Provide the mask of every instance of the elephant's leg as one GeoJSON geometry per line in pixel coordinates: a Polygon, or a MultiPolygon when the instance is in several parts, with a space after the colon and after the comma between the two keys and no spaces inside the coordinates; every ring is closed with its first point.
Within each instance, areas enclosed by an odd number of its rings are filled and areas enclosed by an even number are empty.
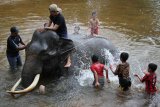
{"type": "Polygon", "coordinates": [[[64,67],[62,63],[60,66],[59,64],[59,75],[61,76],[65,76],[65,78],[68,74],[68,70],[69,68],[68,67],[64,67]]]}

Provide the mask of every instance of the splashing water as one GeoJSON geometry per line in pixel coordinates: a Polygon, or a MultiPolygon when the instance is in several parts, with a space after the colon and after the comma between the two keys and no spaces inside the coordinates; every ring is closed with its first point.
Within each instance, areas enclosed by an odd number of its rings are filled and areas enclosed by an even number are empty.
{"type": "Polygon", "coordinates": [[[150,40],[153,45],[157,45],[154,40],[150,37],[147,38],[150,40]]]}
{"type": "MultiPolygon", "coordinates": [[[[92,86],[93,80],[94,82],[94,77],[92,71],[89,69],[81,69],[78,76],[76,77],[78,81],[81,86],[92,86]]],[[[108,69],[110,64],[116,64],[119,62],[116,62],[114,57],[110,52],[110,51],[106,49],[102,49],[101,52],[101,57],[102,55],[105,59],[106,64],[105,65],[106,67],[107,65],[108,69]]],[[[113,74],[109,68],[109,70],[108,73],[110,81],[116,83],[117,85],[118,81],[118,77],[113,75],[113,74]]],[[[105,76],[105,71],[104,74],[105,76]]]]}
{"type": "Polygon", "coordinates": [[[85,69],[87,70],[80,70],[79,76],[77,77],[78,81],[81,86],[91,86],[94,80],[94,77],[92,72],[88,69],[89,70],[85,69]]]}
{"type": "Polygon", "coordinates": [[[118,63],[119,62],[115,60],[115,58],[110,51],[106,49],[102,49],[101,51],[101,55],[104,56],[105,60],[106,60],[106,64],[109,65],[114,65],[118,63]]]}
{"type": "Polygon", "coordinates": [[[143,71],[141,67],[141,63],[137,60],[136,60],[140,73],[141,76],[145,76],[144,75],[143,71]]]}
{"type": "MultiPolygon", "coordinates": [[[[105,60],[105,65],[108,66],[108,69],[111,64],[113,66],[113,70],[115,70],[116,69],[114,65],[117,65],[119,62],[119,60],[117,61],[114,56],[113,56],[109,50],[105,49],[103,49],[102,52],[104,56],[105,60]]],[[[118,77],[114,75],[110,69],[109,68],[108,73],[110,81],[115,82],[117,83],[118,81],[118,77]]]]}

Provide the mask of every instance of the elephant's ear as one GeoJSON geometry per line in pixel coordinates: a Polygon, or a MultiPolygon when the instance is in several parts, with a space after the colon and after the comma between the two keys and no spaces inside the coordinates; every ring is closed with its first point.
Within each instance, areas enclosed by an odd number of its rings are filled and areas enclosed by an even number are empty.
{"type": "Polygon", "coordinates": [[[60,50],[59,51],[60,55],[67,54],[71,53],[74,49],[75,51],[75,46],[72,40],[68,39],[60,38],[59,40],[60,50]]]}

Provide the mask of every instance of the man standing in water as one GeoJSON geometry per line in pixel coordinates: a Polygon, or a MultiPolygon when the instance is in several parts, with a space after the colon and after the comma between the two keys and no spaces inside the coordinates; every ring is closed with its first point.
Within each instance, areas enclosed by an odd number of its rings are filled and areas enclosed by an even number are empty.
{"type": "Polygon", "coordinates": [[[17,28],[18,27],[11,27],[10,29],[11,35],[8,37],[7,42],[7,46],[6,55],[10,66],[11,70],[16,70],[17,66],[22,66],[22,63],[20,55],[19,56],[19,51],[25,49],[26,46],[22,40],[18,33],[19,32],[17,28]],[[24,46],[19,46],[19,44],[21,44],[24,46]]]}
{"type": "MultiPolygon", "coordinates": [[[[47,30],[52,30],[56,32],[59,36],[61,38],[67,39],[68,38],[67,33],[67,29],[65,19],[61,13],[62,10],[55,4],[51,4],[49,7],[50,14],[49,19],[50,17],[49,23],[47,27],[44,28],[47,30]],[[52,25],[53,23],[53,27],[52,25]]],[[[63,67],[70,67],[71,65],[70,55],[67,60],[67,62],[65,66],[63,67]]]]}

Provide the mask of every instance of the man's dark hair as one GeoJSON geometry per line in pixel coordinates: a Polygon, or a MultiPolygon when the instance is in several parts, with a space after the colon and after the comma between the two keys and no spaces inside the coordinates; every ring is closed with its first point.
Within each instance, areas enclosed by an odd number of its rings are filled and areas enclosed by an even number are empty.
{"type": "Polygon", "coordinates": [[[18,33],[19,31],[17,27],[14,26],[10,28],[10,32],[13,33],[18,33]]]}
{"type": "Polygon", "coordinates": [[[124,52],[123,51],[120,55],[120,57],[122,61],[126,61],[128,59],[129,55],[128,53],[124,52]]]}
{"type": "Polygon", "coordinates": [[[98,60],[98,56],[96,55],[92,55],[92,57],[91,58],[93,63],[97,62],[98,60]]]}
{"type": "Polygon", "coordinates": [[[157,68],[157,65],[153,63],[150,63],[148,66],[149,70],[150,68],[152,72],[155,72],[157,68]]]}

